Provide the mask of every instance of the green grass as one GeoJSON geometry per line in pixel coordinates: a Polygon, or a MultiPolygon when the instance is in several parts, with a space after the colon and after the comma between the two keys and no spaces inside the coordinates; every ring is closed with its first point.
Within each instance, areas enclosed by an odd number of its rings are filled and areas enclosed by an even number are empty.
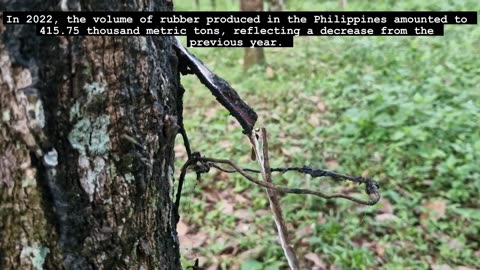
{"type": "MultiPolygon", "coordinates": [[[[383,197],[391,203],[395,218],[385,221],[378,220],[383,205],[364,207],[348,201],[326,201],[311,197],[292,195],[283,196],[281,201],[292,239],[302,262],[306,253],[315,252],[328,265],[335,265],[345,269],[426,269],[435,264],[480,268],[480,205],[479,200],[480,182],[480,28],[476,25],[460,26],[448,25],[444,37],[309,37],[295,38],[295,48],[266,49],[269,72],[265,67],[256,67],[244,73],[242,69],[243,49],[225,48],[192,48],[192,52],[216,73],[226,79],[259,114],[259,126],[266,127],[269,132],[272,166],[311,164],[315,167],[333,169],[351,174],[369,176],[379,180],[383,197]],[[430,218],[432,209],[428,202],[446,202],[446,212],[438,218],[430,218]]],[[[186,259],[200,258],[201,264],[209,265],[216,264],[222,269],[282,269],[286,266],[282,251],[277,242],[274,224],[270,214],[265,192],[237,176],[212,172],[196,183],[193,175],[188,175],[182,201],[182,220],[189,228],[189,235],[206,234],[208,238],[199,245],[184,246],[183,255],[186,259]],[[246,209],[250,218],[237,214],[246,209]],[[227,211],[226,205],[233,205],[233,210],[227,211]]],[[[193,150],[210,157],[227,158],[246,166],[256,167],[249,159],[250,153],[249,143],[237,123],[199,81],[189,75],[181,80],[187,91],[185,98],[185,125],[190,137],[193,150]]],[[[348,2],[348,10],[480,10],[480,4],[477,0],[453,1],[353,1],[348,2]]],[[[290,174],[274,176],[276,184],[314,188],[335,192],[351,185],[290,174]]],[[[287,1],[289,10],[337,10],[337,1],[293,1],[287,1]]],[[[217,10],[238,10],[237,1],[217,1],[217,10]]],[[[176,1],[177,10],[193,10],[194,5],[186,1],[176,1]]],[[[202,10],[210,10],[210,1],[200,1],[202,10]]]]}

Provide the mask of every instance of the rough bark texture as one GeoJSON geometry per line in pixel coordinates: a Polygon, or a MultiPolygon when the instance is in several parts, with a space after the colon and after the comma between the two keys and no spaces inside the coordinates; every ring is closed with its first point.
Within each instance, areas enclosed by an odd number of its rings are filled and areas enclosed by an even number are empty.
{"type": "MultiPolygon", "coordinates": [[[[0,24],[0,269],[181,269],[172,201],[173,191],[173,145],[178,126],[182,92],[177,69],[177,59],[171,46],[173,37],[39,37],[35,35],[35,27],[27,25],[4,25],[0,24]]],[[[172,10],[170,1],[110,0],[54,1],[0,1],[0,10],[58,10],[107,11],[151,11],[172,10]]]]}
{"type": "MultiPolygon", "coordinates": [[[[262,47],[257,47],[253,48],[244,48],[244,61],[243,65],[245,70],[246,70],[255,65],[260,64],[265,64],[265,56],[264,51],[262,47]]],[[[240,0],[240,11],[263,11],[263,0],[240,0]]]]}

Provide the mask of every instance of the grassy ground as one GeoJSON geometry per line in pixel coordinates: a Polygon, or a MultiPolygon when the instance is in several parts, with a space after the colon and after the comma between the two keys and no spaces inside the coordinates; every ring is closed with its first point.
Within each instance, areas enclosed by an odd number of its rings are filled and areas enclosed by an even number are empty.
{"type": "MultiPolygon", "coordinates": [[[[372,177],[379,180],[383,197],[381,203],[372,207],[361,206],[348,201],[328,201],[296,195],[283,196],[281,200],[293,242],[305,269],[324,264],[330,269],[457,269],[480,268],[480,130],[480,26],[449,26],[445,28],[445,37],[321,37],[295,38],[295,48],[266,49],[268,66],[255,68],[246,73],[242,72],[243,49],[223,48],[195,48],[191,50],[215,72],[229,81],[239,93],[259,114],[259,126],[267,127],[270,137],[272,166],[311,164],[316,167],[372,177]]],[[[284,269],[286,265],[276,234],[265,192],[236,176],[213,171],[198,182],[189,174],[182,201],[182,220],[179,226],[185,267],[198,257],[200,264],[211,269],[284,269]]],[[[249,159],[250,148],[241,128],[216,101],[206,88],[191,76],[181,79],[187,91],[185,99],[185,124],[194,150],[211,157],[231,159],[245,166],[256,167],[249,159]]],[[[476,0],[406,1],[368,1],[350,0],[347,10],[480,10],[480,3],[476,0]]],[[[332,192],[351,187],[348,183],[338,183],[291,174],[277,175],[273,181],[278,184],[319,189],[332,192]]],[[[338,1],[287,1],[288,10],[337,10],[338,1]]],[[[238,10],[238,1],[217,0],[217,10],[238,10]]],[[[176,1],[177,10],[195,10],[194,1],[176,1]]],[[[185,160],[179,138],[177,168],[185,160]]],[[[210,1],[202,0],[200,10],[211,10],[210,1]]]]}

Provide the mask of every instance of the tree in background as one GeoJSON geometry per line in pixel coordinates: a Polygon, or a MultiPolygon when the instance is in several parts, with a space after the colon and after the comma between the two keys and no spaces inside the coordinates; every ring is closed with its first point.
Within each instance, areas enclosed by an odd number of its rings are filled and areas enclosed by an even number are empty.
{"type": "MultiPolygon", "coordinates": [[[[260,64],[265,64],[265,56],[264,51],[262,47],[257,47],[253,48],[244,48],[244,71],[255,65],[260,64]]],[[[240,11],[263,11],[263,0],[240,0],[240,11]]]]}
{"type": "MultiPolygon", "coordinates": [[[[257,47],[255,48],[245,48],[244,59],[244,71],[255,65],[260,64],[265,64],[265,55],[263,47],[257,47]]],[[[241,0],[241,11],[263,11],[263,0],[241,0]]],[[[268,0],[268,11],[282,11],[284,7],[284,3],[283,0],[268,0]]]]}
{"type": "Polygon", "coordinates": [[[282,0],[269,0],[268,3],[268,10],[271,11],[282,11],[284,8],[284,1],[282,0]]]}
{"type": "MultiPolygon", "coordinates": [[[[112,36],[70,37],[43,37],[35,35],[35,27],[30,25],[3,25],[0,19],[0,109],[2,113],[0,126],[0,269],[181,269],[174,207],[172,202],[173,186],[173,148],[183,91],[179,83],[178,60],[172,47],[173,38],[162,36],[116,37],[112,36]]],[[[171,11],[171,0],[156,0],[145,6],[143,1],[89,0],[75,1],[29,1],[17,0],[0,3],[0,10],[61,10],[104,11],[171,11]]]]}

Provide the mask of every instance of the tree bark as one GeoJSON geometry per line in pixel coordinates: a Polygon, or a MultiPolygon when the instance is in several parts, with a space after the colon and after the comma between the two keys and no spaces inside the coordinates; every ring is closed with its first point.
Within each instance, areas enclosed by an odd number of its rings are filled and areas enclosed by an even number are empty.
{"type": "Polygon", "coordinates": [[[282,11],[284,8],[284,1],[282,0],[268,0],[268,7],[269,11],[275,12],[282,11]]]}
{"type": "MultiPolygon", "coordinates": [[[[253,48],[244,48],[244,61],[243,66],[245,71],[246,70],[255,65],[260,64],[265,64],[265,56],[264,51],[262,47],[257,47],[253,48]]],[[[263,0],[240,0],[240,11],[263,11],[263,0]]]]}
{"type": "MultiPolygon", "coordinates": [[[[77,37],[41,37],[35,35],[35,27],[30,25],[4,25],[0,23],[0,269],[181,269],[173,199],[173,147],[181,112],[183,90],[179,82],[178,61],[172,48],[173,37],[156,36],[125,37],[103,36],[77,37]]],[[[21,1],[0,2],[0,10],[19,11],[23,10],[118,11],[171,11],[171,1],[165,0],[142,1],[138,0],[115,0],[21,1]]]]}

